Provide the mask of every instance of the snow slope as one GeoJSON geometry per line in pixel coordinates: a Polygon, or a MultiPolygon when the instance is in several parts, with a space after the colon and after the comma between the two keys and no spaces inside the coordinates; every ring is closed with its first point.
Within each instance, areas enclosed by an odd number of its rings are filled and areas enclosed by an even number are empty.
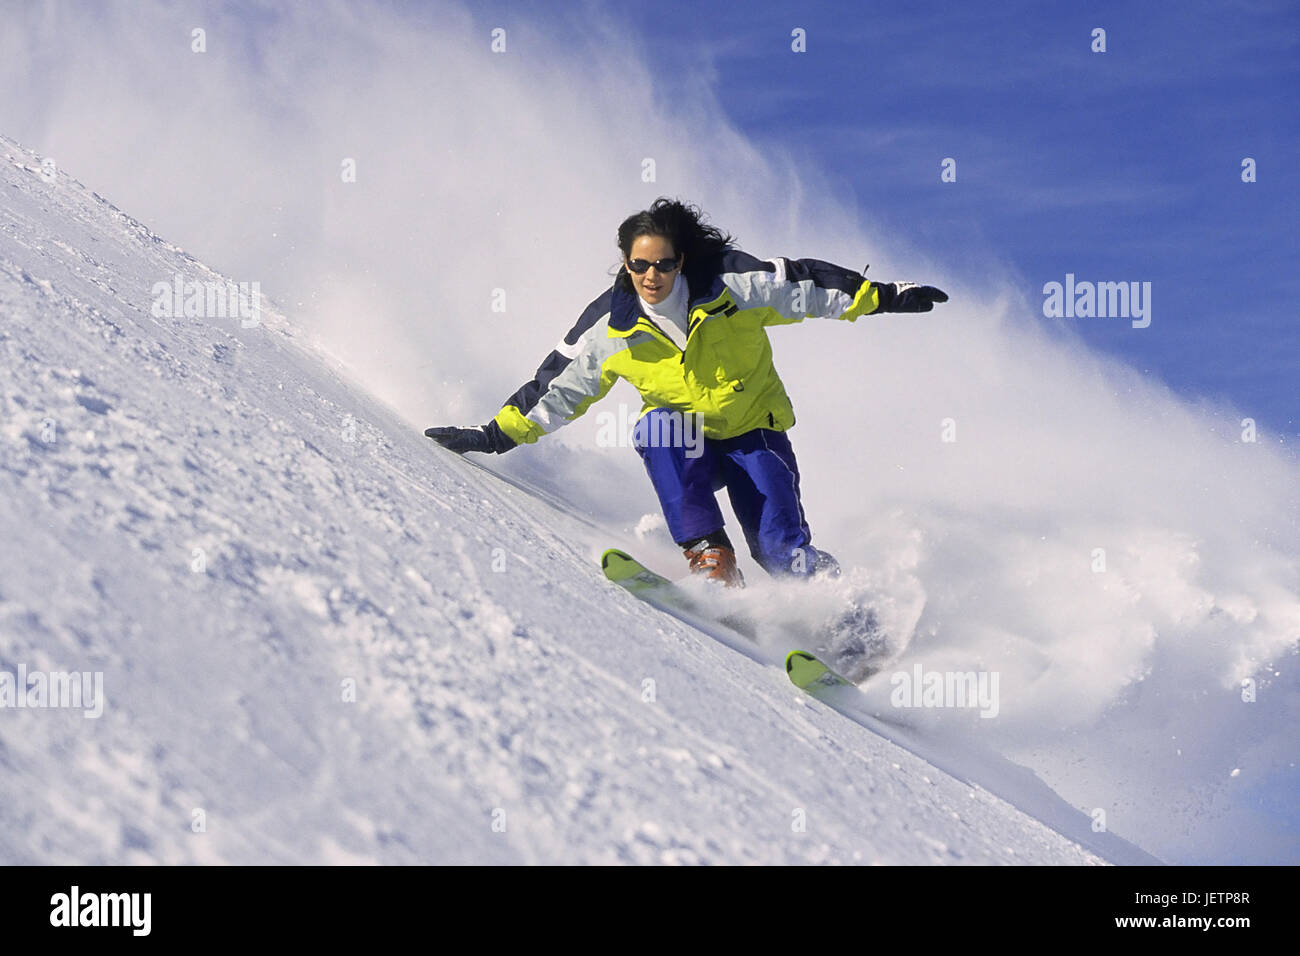
{"type": "Polygon", "coordinates": [[[1131,862],[1151,859],[1057,798],[1028,771],[862,715],[859,723],[795,691],[780,672],[661,615],[604,582],[594,564],[604,531],[438,448],[306,348],[289,321],[269,306],[251,328],[236,319],[155,317],[154,283],[221,278],[61,172],[46,182],[37,155],[0,139],[0,672],[102,672],[103,716],[72,709],[0,708],[0,862],[9,863],[1064,863],[1131,862]]]}

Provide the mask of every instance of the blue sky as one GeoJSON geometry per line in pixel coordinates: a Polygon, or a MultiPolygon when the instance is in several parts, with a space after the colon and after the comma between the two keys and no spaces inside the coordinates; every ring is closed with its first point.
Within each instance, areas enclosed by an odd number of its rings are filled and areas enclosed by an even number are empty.
{"type": "MultiPolygon", "coordinates": [[[[1300,128],[1300,4],[1265,0],[1168,2],[819,3],[662,0],[652,3],[475,1],[467,14],[413,0],[320,8],[243,1],[122,7],[75,3],[25,11],[11,35],[0,37],[0,70],[15,69],[28,94],[0,102],[0,127],[48,153],[142,217],[229,269],[270,270],[283,288],[286,273],[266,235],[288,234],[292,211],[321,233],[320,194],[287,170],[314,169],[336,149],[364,150],[376,183],[378,155],[403,143],[403,164],[443,169],[434,106],[389,105],[373,78],[409,78],[411,91],[451,89],[472,115],[490,101],[492,73],[438,66],[448,43],[480,44],[492,25],[536,27],[563,48],[566,34],[626,51],[633,69],[650,62],[655,80],[626,110],[672,115],[677,104],[702,95],[716,101],[745,142],[799,162],[798,178],[839,196],[854,220],[934,262],[944,276],[991,290],[1011,276],[1031,318],[1040,311],[1046,282],[1151,282],[1151,325],[1136,330],[1123,318],[1041,319],[1194,399],[1202,395],[1257,420],[1262,441],[1300,448],[1300,331],[1297,327],[1300,128]],[[212,188],[233,180],[270,194],[227,223],[212,188]],[[393,6],[423,22],[424,30],[370,36],[374,49],[358,35],[393,6]],[[257,149],[225,150],[222,137],[231,128],[263,130],[257,149]],[[201,21],[212,30],[213,53],[196,59],[189,51],[188,29],[201,21]],[[940,182],[940,162],[956,159],[957,182],[940,182]],[[1244,157],[1257,161],[1257,183],[1240,181],[1244,157]],[[352,85],[342,97],[317,91],[342,78],[352,85]],[[806,30],[807,53],[790,50],[794,28],[806,30]],[[1091,52],[1092,30],[1106,30],[1106,53],[1091,52]]],[[[500,140],[511,150],[564,113],[592,112],[589,102],[548,101],[540,107],[508,101],[500,140]]],[[[545,81],[581,71],[580,51],[571,61],[519,60],[562,98],[568,90],[545,81]]],[[[819,249],[774,249],[774,236],[740,235],[755,250],[817,256],[819,249]]],[[[498,147],[476,114],[466,124],[490,151],[498,147]]],[[[306,231],[294,235],[299,257],[318,249],[306,231]]],[[[491,189],[479,198],[483,213],[502,205],[491,189]]],[[[1221,416],[1229,435],[1238,429],[1232,415],[1221,416]]],[[[710,196],[688,196],[708,211],[710,196]]]]}
{"type": "MultiPolygon", "coordinates": [[[[1258,422],[1261,439],[1295,445],[1300,435],[1300,345],[1296,225],[1300,218],[1295,166],[1300,160],[1300,5],[1268,2],[1002,3],[659,3],[645,6],[600,5],[627,24],[620,39],[661,65],[659,96],[690,96],[702,74],[737,127],[759,144],[796,152],[871,223],[897,233],[963,278],[995,267],[1019,276],[1027,297],[1041,303],[1043,284],[1073,273],[1079,280],[1152,282],[1151,326],[1137,330],[1124,318],[1065,319],[1087,342],[1188,395],[1224,400],[1258,422]],[[940,182],[940,162],[947,156],[957,160],[957,182],[940,182]],[[791,29],[806,29],[807,54],[791,52],[791,29]],[[1257,161],[1257,182],[1241,182],[1243,158],[1257,161]],[[1091,51],[1093,28],[1106,30],[1106,53],[1091,51]]],[[[524,12],[516,3],[475,6],[480,22],[524,12]]]]}

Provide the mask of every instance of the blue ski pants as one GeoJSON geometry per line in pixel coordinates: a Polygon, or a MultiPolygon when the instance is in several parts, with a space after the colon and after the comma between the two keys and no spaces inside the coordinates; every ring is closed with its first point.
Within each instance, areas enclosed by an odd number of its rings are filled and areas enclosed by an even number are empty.
{"type": "Polygon", "coordinates": [[[691,445],[681,440],[658,442],[652,436],[681,435],[680,427],[674,432],[672,422],[656,422],[652,416],[673,416],[677,413],[655,408],[642,417],[634,432],[634,443],[658,496],[671,536],[681,546],[723,529],[724,521],[715,493],[725,487],[753,559],[772,575],[809,575],[816,571],[839,568],[831,555],[811,547],[811,534],[800,499],[798,466],[789,439],[784,432],[760,428],[729,439],[698,438],[691,445]]]}

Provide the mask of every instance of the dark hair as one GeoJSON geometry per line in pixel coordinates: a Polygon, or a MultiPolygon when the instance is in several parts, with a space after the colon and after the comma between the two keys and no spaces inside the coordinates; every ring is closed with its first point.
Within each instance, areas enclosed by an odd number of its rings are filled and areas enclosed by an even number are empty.
{"type": "MultiPolygon", "coordinates": [[[[634,239],[647,235],[664,237],[671,242],[676,253],[686,255],[688,261],[706,259],[719,254],[734,242],[733,237],[714,226],[706,224],[704,215],[696,206],[660,196],[649,208],[627,217],[618,228],[617,242],[624,261],[629,257],[634,239]]],[[[634,291],[625,267],[620,267],[616,282],[625,291],[634,291]]]]}

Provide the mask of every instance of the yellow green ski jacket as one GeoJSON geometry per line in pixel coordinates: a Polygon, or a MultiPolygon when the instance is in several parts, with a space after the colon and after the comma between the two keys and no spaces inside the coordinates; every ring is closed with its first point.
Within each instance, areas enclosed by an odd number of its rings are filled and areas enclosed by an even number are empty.
{"type": "Polygon", "coordinates": [[[578,321],[539,367],[535,377],[509,398],[493,422],[511,443],[531,443],[580,416],[621,378],[630,382],[644,398],[641,414],[658,407],[693,415],[704,437],[726,439],[759,428],[785,431],[796,422],[791,402],[774,367],[766,327],[815,317],[852,320],[880,309],[882,287],[853,271],[816,259],[759,259],[734,248],[709,260],[687,263],[683,271],[690,292],[686,345],[682,349],[643,313],[637,294],[624,288],[624,276],[585,309],[578,321]]]}

